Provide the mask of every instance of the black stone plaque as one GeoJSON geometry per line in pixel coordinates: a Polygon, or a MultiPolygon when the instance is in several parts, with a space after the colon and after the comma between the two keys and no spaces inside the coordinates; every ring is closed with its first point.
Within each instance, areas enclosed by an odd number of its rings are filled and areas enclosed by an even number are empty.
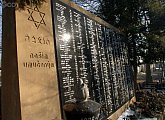
{"type": "Polygon", "coordinates": [[[80,78],[84,80],[88,85],[90,93],[90,98],[101,104],[104,115],[108,116],[117,110],[121,106],[129,100],[134,95],[131,91],[133,90],[132,72],[129,62],[127,54],[127,48],[124,42],[124,36],[116,32],[112,29],[102,25],[95,20],[87,16],[73,8],[57,0],[53,0],[53,10],[55,37],[55,48],[57,60],[58,76],[59,81],[60,85],[61,102],[62,106],[67,102],[74,99],[74,87],[80,78]]]}

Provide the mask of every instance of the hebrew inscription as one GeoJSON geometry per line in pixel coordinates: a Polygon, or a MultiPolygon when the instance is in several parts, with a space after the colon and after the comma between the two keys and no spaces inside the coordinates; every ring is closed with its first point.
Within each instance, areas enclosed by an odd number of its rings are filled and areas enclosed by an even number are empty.
{"type": "Polygon", "coordinates": [[[39,44],[50,45],[50,39],[49,41],[48,37],[36,36],[35,35],[31,36],[27,34],[25,36],[25,40],[26,42],[30,42],[35,44],[39,44]]]}

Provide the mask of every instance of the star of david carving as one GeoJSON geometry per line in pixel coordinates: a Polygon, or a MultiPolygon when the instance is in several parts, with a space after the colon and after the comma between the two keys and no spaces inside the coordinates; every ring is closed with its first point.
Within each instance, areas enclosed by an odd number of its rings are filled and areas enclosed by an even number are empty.
{"type": "Polygon", "coordinates": [[[39,10],[37,6],[33,7],[35,8],[31,8],[27,7],[28,12],[30,15],[28,18],[29,21],[32,21],[37,29],[41,26],[39,25],[43,25],[42,24],[46,26],[44,19],[45,15],[46,14],[40,11],[39,10]]]}

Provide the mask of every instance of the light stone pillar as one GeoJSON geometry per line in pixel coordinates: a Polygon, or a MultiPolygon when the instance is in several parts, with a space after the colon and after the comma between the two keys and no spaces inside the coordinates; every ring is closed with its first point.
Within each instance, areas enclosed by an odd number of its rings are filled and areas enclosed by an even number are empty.
{"type": "MultiPolygon", "coordinates": [[[[46,0],[46,2],[40,7],[33,6],[33,7],[28,6],[23,10],[16,10],[11,7],[5,7],[3,14],[3,44],[2,67],[2,119],[5,120],[61,120],[60,105],[58,88],[58,84],[56,66],[55,53],[52,20],[51,5],[50,0],[46,0]]],[[[10,2],[14,2],[11,0],[7,1],[10,2]]]]}

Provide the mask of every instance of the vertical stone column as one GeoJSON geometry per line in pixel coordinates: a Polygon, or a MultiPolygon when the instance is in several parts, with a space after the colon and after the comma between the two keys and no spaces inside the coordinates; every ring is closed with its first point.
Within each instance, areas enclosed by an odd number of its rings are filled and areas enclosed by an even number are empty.
{"type": "MultiPolygon", "coordinates": [[[[61,118],[59,97],[57,75],[55,57],[54,39],[53,34],[52,20],[51,9],[51,5],[50,0],[46,0],[46,1],[41,7],[35,6],[26,6],[24,10],[16,10],[13,8],[5,7],[3,14],[3,45],[2,68],[2,119],[5,120],[60,120],[61,118]]],[[[13,2],[12,0],[7,2],[13,2]]]]}

